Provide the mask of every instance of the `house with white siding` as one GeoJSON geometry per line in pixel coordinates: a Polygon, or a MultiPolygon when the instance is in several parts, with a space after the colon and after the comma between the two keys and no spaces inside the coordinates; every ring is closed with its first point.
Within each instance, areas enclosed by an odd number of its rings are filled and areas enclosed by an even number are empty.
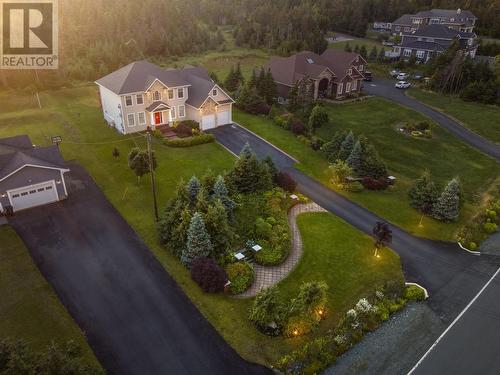
{"type": "Polygon", "coordinates": [[[126,134],[145,130],[149,127],[154,128],[168,127],[177,121],[193,120],[199,123],[201,131],[232,123],[232,105],[234,101],[224,90],[211,79],[207,71],[200,67],[189,67],[181,69],[165,69],[146,61],[137,61],[119,69],[96,81],[99,89],[101,105],[105,121],[120,132],[126,134]]]}

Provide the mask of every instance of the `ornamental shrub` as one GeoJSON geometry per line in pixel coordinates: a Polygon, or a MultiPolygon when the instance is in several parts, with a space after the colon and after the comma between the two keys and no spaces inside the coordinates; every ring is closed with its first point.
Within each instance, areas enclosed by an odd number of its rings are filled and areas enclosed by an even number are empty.
{"type": "Polygon", "coordinates": [[[460,213],[460,201],[461,195],[460,184],[458,178],[453,178],[448,184],[445,188],[440,196],[437,200],[433,208],[433,217],[439,220],[446,221],[453,221],[457,219],[460,213]]]}
{"type": "Polygon", "coordinates": [[[219,266],[212,258],[202,257],[193,261],[191,267],[191,278],[201,287],[204,292],[213,293],[222,292],[227,281],[227,275],[224,269],[219,266]]]}
{"type": "Polygon", "coordinates": [[[301,120],[296,118],[295,117],[292,121],[291,126],[291,131],[296,135],[300,135],[304,134],[306,130],[305,126],[301,120]]]}
{"type": "Polygon", "coordinates": [[[487,222],[483,224],[483,228],[484,230],[487,234],[492,234],[496,232],[498,228],[496,223],[491,222],[487,222]]]}
{"type": "Polygon", "coordinates": [[[254,278],[254,274],[253,269],[248,263],[244,262],[238,262],[230,264],[226,267],[226,270],[229,281],[231,281],[230,290],[232,294],[240,294],[247,290],[252,285],[254,278]]]}
{"type": "Polygon", "coordinates": [[[174,125],[173,129],[177,136],[181,138],[185,138],[189,137],[193,135],[193,130],[199,130],[199,124],[195,121],[191,120],[187,120],[178,123],[174,125]]]}
{"type": "Polygon", "coordinates": [[[258,217],[255,222],[255,234],[260,238],[268,239],[270,237],[272,230],[272,225],[265,220],[261,217],[258,217]]]}
{"type": "Polygon", "coordinates": [[[282,325],[285,312],[283,302],[280,300],[277,286],[262,289],[256,297],[249,314],[249,320],[253,322],[260,330],[267,334],[273,335],[273,336],[278,334],[282,325]],[[274,326],[276,329],[267,329],[274,326]]]}
{"type": "Polygon", "coordinates": [[[276,177],[276,182],[278,186],[291,193],[295,191],[297,184],[293,178],[286,172],[279,172],[276,177]]]}
{"type": "Polygon", "coordinates": [[[389,184],[388,183],[386,179],[377,179],[379,180],[370,177],[366,177],[361,180],[362,185],[367,189],[370,190],[383,190],[387,188],[389,184]]]}
{"type": "Polygon", "coordinates": [[[216,138],[211,134],[200,134],[200,135],[184,138],[168,140],[165,139],[164,142],[167,146],[176,148],[190,147],[202,144],[214,142],[216,138]]]}
{"type": "Polygon", "coordinates": [[[404,297],[406,300],[413,301],[421,301],[425,299],[425,293],[423,289],[415,285],[410,285],[406,288],[405,292],[404,297]]]}
{"type": "Polygon", "coordinates": [[[360,192],[364,190],[364,187],[362,183],[358,181],[355,181],[348,184],[347,185],[346,190],[352,192],[360,192]]]}
{"type": "Polygon", "coordinates": [[[181,261],[185,266],[190,267],[192,263],[196,258],[203,257],[207,257],[211,253],[213,246],[209,236],[205,228],[205,224],[201,213],[197,212],[192,216],[187,234],[187,246],[183,250],[181,256],[181,261]]]}
{"type": "Polygon", "coordinates": [[[313,136],[310,141],[310,145],[312,149],[316,151],[320,150],[324,143],[324,141],[322,138],[315,136],[313,136]]]}

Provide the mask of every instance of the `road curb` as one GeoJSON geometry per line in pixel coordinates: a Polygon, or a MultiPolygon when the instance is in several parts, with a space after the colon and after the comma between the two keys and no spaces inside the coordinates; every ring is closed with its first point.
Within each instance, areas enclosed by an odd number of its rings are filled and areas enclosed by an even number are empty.
{"type": "Polygon", "coordinates": [[[426,288],[421,285],[417,283],[411,282],[405,282],[405,286],[409,286],[411,285],[416,286],[423,290],[424,291],[425,299],[427,299],[429,298],[429,294],[426,288]]]}
{"type": "Polygon", "coordinates": [[[481,254],[481,252],[477,251],[473,251],[468,249],[465,247],[459,242],[457,242],[457,243],[461,249],[467,251],[467,252],[477,256],[480,256],[481,254]]]}
{"type": "Polygon", "coordinates": [[[234,125],[238,126],[246,131],[247,131],[258,138],[265,142],[274,148],[288,157],[297,163],[299,163],[299,161],[298,160],[282,150],[273,144],[254,132],[245,127],[240,124],[236,122],[233,122],[234,125]]]}

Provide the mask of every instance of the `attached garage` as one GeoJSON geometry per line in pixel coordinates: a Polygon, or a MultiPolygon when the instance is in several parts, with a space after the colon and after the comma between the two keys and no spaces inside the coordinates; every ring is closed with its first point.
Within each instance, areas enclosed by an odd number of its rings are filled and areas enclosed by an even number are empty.
{"type": "Polygon", "coordinates": [[[209,114],[211,115],[206,115],[202,116],[201,127],[202,130],[206,130],[215,128],[216,126],[216,119],[215,114],[209,114]]]}
{"type": "Polygon", "coordinates": [[[14,212],[21,211],[21,210],[38,206],[55,202],[59,200],[59,197],[56,189],[56,185],[54,180],[39,184],[33,185],[19,189],[15,189],[7,192],[14,212]]]}
{"type": "Polygon", "coordinates": [[[63,200],[67,197],[65,178],[64,173],[69,172],[57,146],[41,147],[34,147],[27,136],[19,136],[8,138],[0,139],[0,214],[2,210],[7,214],[63,200]]]}
{"type": "Polygon", "coordinates": [[[231,122],[230,117],[230,111],[225,111],[217,113],[217,126],[225,125],[230,123],[231,122]]]}

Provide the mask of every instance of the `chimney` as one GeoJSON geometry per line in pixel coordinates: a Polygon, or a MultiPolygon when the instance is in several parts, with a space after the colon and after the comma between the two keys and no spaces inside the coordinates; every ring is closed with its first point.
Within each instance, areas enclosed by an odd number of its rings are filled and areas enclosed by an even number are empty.
{"type": "Polygon", "coordinates": [[[457,10],[457,14],[461,14],[461,10],[459,7],[457,10]]]}

